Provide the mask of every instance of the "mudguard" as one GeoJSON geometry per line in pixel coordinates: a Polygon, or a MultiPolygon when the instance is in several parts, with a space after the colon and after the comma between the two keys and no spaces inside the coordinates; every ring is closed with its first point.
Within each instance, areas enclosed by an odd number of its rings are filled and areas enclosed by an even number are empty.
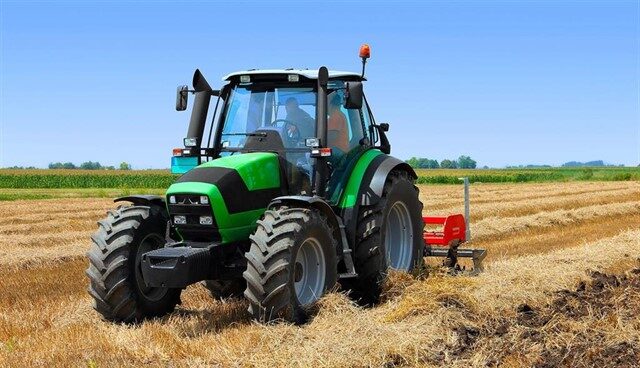
{"type": "Polygon", "coordinates": [[[128,201],[135,205],[144,206],[159,206],[166,209],[165,200],[162,196],[150,195],[128,195],[130,196],[119,197],[114,199],[114,202],[128,201]]]}
{"type": "Polygon", "coordinates": [[[380,201],[388,175],[394,170],[402,170],[407,172],[415,179],[417,179],[417,175],[413,169],[405,162],[394,157],[383,154],[379,154],[369,163],[365,171],[359,186],[358,193],[352,206],[345,206],[341,208],[341,216],[343,220],[349,244],[354,245],[356,240],[356,230],[358,218],[358,214],[361,206],[366,206],[375,204],[380,201]]]}
{"type": "Polygon", "coordinates": [[[351,256],[351,251],[345,227],[341,218],[337,216],[332,208],[323,198],[315,196],[281,196],[272,200],[267,209],[271,209],[275,206],[286,204],[294,204],[299,206],[315,208],[325,215],[333,230],[333,237],[337,240],[336,255],[341,258],[344,269],[340,270],[339,278],[349,278],[357,276],[354,267],[353,260],[351,256]]]}
{"type": "Polygon", "coordinates": [[[373,160],[367,169],[360,188],[357,205],[369,205],[377,203],[381,198],[386,180],[390,172],[394,170],[400,170],[405,171],[415,179],[417,179],[417,175],[411,166],[399,159],[388,155],[380,155],[373,160]]]}
{"type": "Polygon", "coordinates": [[[295,203],[300,204],[306,207],[312,207],[318,210],[325,215],[327,219],[334,229],[338,229],[340,228],[338,220],[336,215],[331,207],[323,198],[315,196],[280,196],[272,200],[266,209],[272,209],[274,206],[291,203],[295,203]]]}

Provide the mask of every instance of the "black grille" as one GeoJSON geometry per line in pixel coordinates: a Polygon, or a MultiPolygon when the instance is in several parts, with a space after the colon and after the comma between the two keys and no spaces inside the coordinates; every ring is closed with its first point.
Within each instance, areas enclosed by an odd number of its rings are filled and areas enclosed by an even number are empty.
{"type": "Polygon", "coordinates": [[[172,223],[185,240],[208,242],[213,242],[220,241],[221,239],[215,217],[210,204],[202,204],[200,200],[201,195],[185,194],[175,194],[168,197],[167,200],[170,215],[172,223]],[[213,221],[211,225],[201,225],[199,220],[200,216],[211,216],[213,221]],[[186,216],[186,224],[175,224],[175,216],[186,216]],[[175,197],[175,203],[171,203],[170,197],[175,197]]]}

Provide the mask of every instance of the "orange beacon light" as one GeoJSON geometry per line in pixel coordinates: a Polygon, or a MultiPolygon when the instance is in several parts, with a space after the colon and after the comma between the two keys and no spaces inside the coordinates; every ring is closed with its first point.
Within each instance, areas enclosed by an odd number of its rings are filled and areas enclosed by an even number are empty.
{"type": "Polygon", "coordinates": [[[362,60],[362,73],[361,77],[364,78],[365,70],[365,65],[368,58],[370,58],[370,46],[367,44],[362,44],[359,51],[359,55],[362,60]]]}
{"type": "Polygon", "coordinates": [[[364,59],[370,58],[370,47],[368,44],[364,44],[360,46],[359,56],[364,59]]]}

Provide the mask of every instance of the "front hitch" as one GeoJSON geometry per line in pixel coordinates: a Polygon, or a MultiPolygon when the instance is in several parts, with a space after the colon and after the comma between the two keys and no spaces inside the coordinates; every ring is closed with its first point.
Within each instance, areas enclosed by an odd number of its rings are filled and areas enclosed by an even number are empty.
{"type": "Polygon", "coordinates": [[[141,266],[142,274],[146,285],[150,287],[182,288],[200,281],[210,279],[213,261],[213,245],[202,248],[195,248],[188,246],[165,247],[148,252],[142,255],[141,266]]]}

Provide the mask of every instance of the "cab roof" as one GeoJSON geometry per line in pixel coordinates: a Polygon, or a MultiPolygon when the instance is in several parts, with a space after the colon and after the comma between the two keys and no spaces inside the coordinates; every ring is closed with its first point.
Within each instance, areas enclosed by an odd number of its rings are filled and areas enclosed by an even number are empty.
{"type": "MultiPolygon", "coordinates": [[[[223,81],[230,81],[237,78],[242,75],[260,75],[265,76],[272,75],[276,76],[296,74],[309,79],[318,79],[318,70],[302,69],[292,69],[265,69],[261,70],[257,69],[253,69],[244,71],[239,71],[226,75],[223,79],[223,81]]],[[[359,73],[330,70],[329,73],[329,79],[342,79],[350,81],[364,81],[367,79],[362,77],[359,73]]]]}

